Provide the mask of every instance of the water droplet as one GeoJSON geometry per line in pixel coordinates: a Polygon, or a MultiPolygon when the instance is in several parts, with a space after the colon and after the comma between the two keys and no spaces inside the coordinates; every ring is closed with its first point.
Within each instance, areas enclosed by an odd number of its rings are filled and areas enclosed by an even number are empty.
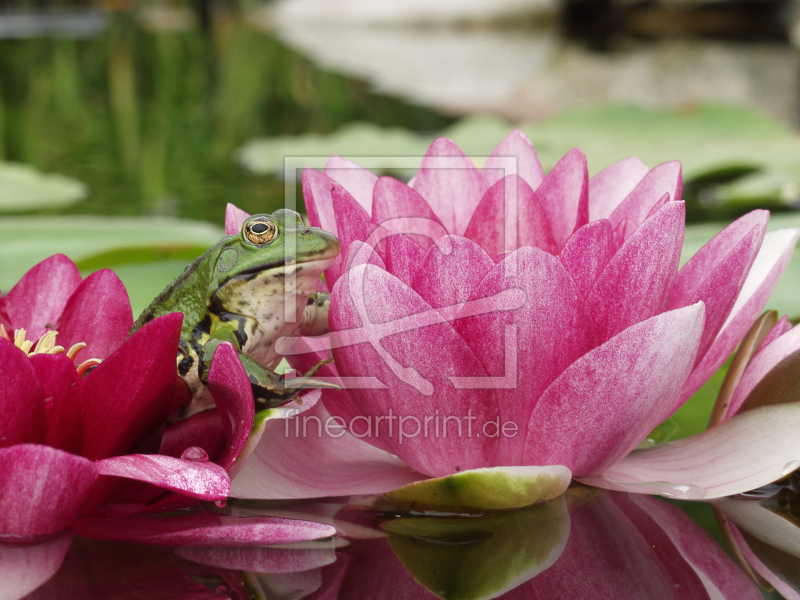
{"type": "Polygon", "coordinates": [[[663,490],[660,492],[662,496],[675,499],[688,500],[698,500],[704,498],[708,493],[702,488],[698,486],[690,484],[667,484],[672,488],[669,490],[663,490]]]}
{"type": "Polygon", "coordinates": [[[209,458],[207,452],[203,448],[197,447],[189,447],[182,453],[181,458],[188,461],[195,462],[208,462],[209,458]]]}
{"type": "Polygon", "coordinates": [[[224,508],[225,507],[227,503],[227,499],[221,499],[223,500],[219,500],[215,501],[215,505],[220,508],[224,508]]]}
{"type": "Polygon", "coordinates": [[[787,463],[784,467],[782,473],[784,476],[789,474],[800,468],[800,460],[795,460],[787,463]]]}

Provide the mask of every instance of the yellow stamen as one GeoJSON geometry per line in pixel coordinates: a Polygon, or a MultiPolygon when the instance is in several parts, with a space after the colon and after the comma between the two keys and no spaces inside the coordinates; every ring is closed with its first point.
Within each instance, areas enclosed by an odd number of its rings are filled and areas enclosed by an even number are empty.
{"type": "Polygon", "coordinates": [[[74,361],[76,356],[82,349],[86,347],[87,344],[84,342],[80,342],[73,345],[72,346],[67,353],[67,356],[69,359],[74,361]]]}
{"type": "Polygon", "coordinates": [[[30,350],[32,346],[32,342],[28,340],[23,340],[20,346],[19,346],[22,351],[27,355],[31,354],[30,353],[30,350]]]}
{"type": "Polygon", "coordinates": [[[11,341],[6,329],[4,325],[0,323],[0,336],[8,341],[11,341]]]}
{"type": "Polygon", "coordinates": [[[54,354],[65,351],[62,346],[55,346],[55,340],[58,334],[58,331],[51,330],[46,333],[40,338],[31,354],[54,354]]]}
{"type": "Polygon", "coordinates": [[[98,365],[102,362],[100,359],[93,358],[86,361],[80,364],[77,368],[77,373],[79,378],[82,378],[87,371],[91,368],[98,365]]]}
{"type": "Polygon", "coordinates": [[[27,333],[25,329],[20,328],[20,329],[15,330],[14,335],[14,344],[21,349],[23,344],[26,340],[26,335],[27,333]]]}

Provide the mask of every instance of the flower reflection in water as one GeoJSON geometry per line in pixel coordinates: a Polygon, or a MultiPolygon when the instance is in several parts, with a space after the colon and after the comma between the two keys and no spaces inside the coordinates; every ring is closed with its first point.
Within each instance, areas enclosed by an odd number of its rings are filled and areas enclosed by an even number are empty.
{"type": "MultiPolygon", "coordinates": [[[[359,599],[387,600],[420,598],[481,599],[501,597],[506,599],[617,598],[756,600],[761,597],[757,587],[736,565],[706,531],[675,505],[643,495],[573,487],[564,496],[540,505],[476,517],[378,512],[387,507],[374,498],[353,499],[349,504],[323,502],[272,506],[234,501],[222,511],[231,519],[288,515],[334,522],[341,537],[281,547],[199,545],[150,547],[82,538],[73,544],[59,573],[27,598],[44,599],[82,598],[196,598],[359,599]]],[[[800,544],[796,531],[792,543],[800,544]]]]}

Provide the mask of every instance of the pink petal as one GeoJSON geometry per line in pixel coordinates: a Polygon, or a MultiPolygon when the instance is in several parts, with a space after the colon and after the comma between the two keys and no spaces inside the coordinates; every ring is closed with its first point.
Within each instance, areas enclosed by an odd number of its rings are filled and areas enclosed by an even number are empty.
{"type": "Polygon", "coordinates": [[[762,310],[789,262],[800,232],[795,229],[783,229],[767,233],[738,297],[719,333],[685,385],[679,401],[679,405],[692,396],[725,361],[749,329],[762,310]]]}
{"type": "Polygon", "coordinates": [[[335,535],[336,531],[332,526],[313,522],[272,517],[246,517],[226,516],[208,512],[160,516],[138,515],[125,518],[111,519],[95,516],[83,517],[76,522],[72,529],[78,534],[97,539],[122,540],[155,545],[220,546],[255,546],[292,543],[325,538],[335,535]]]}
{"type": "Polygon", "coordinates": [[[69,298],[81,282],[81,278],[73,262],[63,254],[57,254],[39,263],[28,271],[6,296],[6,311],[15,329],[26,328],[28,340],[36,340],[48,330],[47,324],[55,325],[69,298]]]}
{"type": "Polygon", "coordinates": [[[589,220],[607,219],[617,207],[633,190],[636,186],[648,173],[648,168],[641,160],[635,157],[631,157],[614,163],[589,180],[589,220]]]}
{"type": "MultiPolygon", "coordinates": [[[[595,345],[594,333],[583,301],[569,275],[557,258],[537,248],[524,247],[508,255],[489,272],[474,291],[471,300],[460,312],[454,326],[480,360],[492,379],[476,377],[474,385],[492,386],[497,396],[499,412],[492,415],[490,419],[509,424],[506,433],[499,436],[500,449],[491,466],[520,464],[524,439],[520,432],[526,429],[531,411],[543,391],[563,370],[595,345]],[[467,314],[484,305],[482,309],[471,317],[467,314]]],[[[487,421],[478,420],[476,425],[487,428],[486,435],[494,433],[487,421]]]]}
{"type": "Polygon", "coordinates": [[[665,310],[669,301],[678,267],[683,242],[685,210],[683,202],[670,202],[636,230],[609,262],[595,283],[587,299],[600,341],[607,340],[631,325],[645,320],[665,310]]]}
{"type": "Polygon", "coordinates": [[[449,233],[463,235],[476,208],[488,187],[480,173],[474,165],[450,139],[438,138],[431,145],[425,155],[411,187],[423,197],[449,233]]]}
{"type": "Polygon", "coordinates": [[[543,393],[530,416],[525,442],[524,463],[535,465],[564,464],[578,477],[585,477],[599,472],[623,457],[639,444],[664,417],[663,407],[670,404],[679,393],[683,383],[691,371],[702,331],[704,310],[702,302],[692,306],[658,315],[633,326],[581,357],[567,368],[543,393]]]}
{"type": "Polygon", "coordinates": [[[681,166],[679,162],[673,161],[660,164],[653,169],[645,176],[628,196],[622,201],[608,218],[614,227],[621,223],[625,222],[624,236],[626,240],[648,217],[657,203],[668,193],[668,200],[677,201],[681,200],[682,187],[681,166]]]}
{"type": "Polygon", "coordinates": [[[409,285],[434,308],[447,307],[454,307],[467,301],[484,276],[494,267],[495,263],[486,251],[468,238],[457,236],[447,236],[440,239],[424,256],[419,262],[416,274],[409,285]]]}
{"type": "Polygon", "coordinates": [[[402,234],[395,234],[385,238],[385,247],[384,258],[385,270],[404,282],[407,286],[411,287],[426,254],[425,250],[415,243],[410,236],[402,234]]]}
{"type": "Polygon", "coordinates": [[[567,241],[561,253],[560,258],[562,263],[571,276],[582,296],[586,298],[589,294],[596,281],[616,252],[617,246],[613,230],[609,221],[605,219],[601,219],[586,224],[573,233],[567,241]]]}
{"type": "Polygon", "coordinates": [[[469,417],[482,424],[497,415],[496,400],[492,389],[456,389],[448,377],[479,377],[486,372],[464,341],[447,322],[416,293],[390,274],[371,265],[364,265],[349,271],[333,290],[330,316],[334,357],[341,376],[373,376],[382,382],[384,389],[348,389],[349,393],[362,413],[372,421],[393,452],[413,468],[433,477],[490,465],[499,440],[463,434],[462,438],[447,436],[445,428],[441,437],[434,433],[433,415],[439,414],[451,417],[450,432],[456,426],[464,432],[471,424],[469,417]],[[430,415],[428,436],[422,434],[422,420],[417,417],[430,415]],[[396,427],[389,433],[390,413],[397,418],[396,427]],[[428,324],[419,313],[427,313],[428,324]]]}
{"type": "MultiPolygon", "coordinates": [[[[304,397],[304,403],[315,402],[308,410],[288,419],[272,419],[267,421],[264,433],[255,450],[232,482],[232,496],[239,498],[274,499],[292,499],[381,493],[407,484],[422,478],[397,458],[359,439],[339,426],[345,420],[330,416],[323,404],[304,397]]],[[[369,432],[365,430],[357,435],[366,439],[369,432]]]]}
{"type": "Polygon", "coordinates": [[[749,394],[764,377],[770,371],[789,355],[800,350],[800,328],[796,328],[781,337],[755,355],[742,376],[726,410],[723,418],[728,419],[737,412],[749,394]]]}
{"type": "Polygon", "coordinates": [[[324,171],[325,175],[342,185],[363,208],[368,214],[371,210],[373,201],[373,189],[378,177],[366,169],[349,160],[337,155],[331,155],[328,160],[324,171]]]}
{"type": "Polygon", "coordinates": [[[492,187],[500,180],[511,175],[515,175],[522,179],[530,188],[534,189],[538,188],[544,178],[542,167],[531,142],[518,128],[501,141],[484,164],[481,173],[488,187],[492,187]]]}
{"type": "Polygon", "coordinates": [[[522,246],[533,246],[538,247],[552,254],[557,254],[557,247],[542,204],[543,200],[523,180],[516,176],[510,176],[499,181],[490,188],[481,200],[474,213],[464,235],[481,245],[493,257],[499,257],[522,246]]]}
{"type": "Polygon", "coordinates": [[[581,151],[574,149],[569,152],[558,162],[536,190],[548,219],[558,249],[562,248],[569,237],[575,230],[588,222],[588,175],[586,158],[581,151]]]}
{"type": "Polygon", "coordinates": [[[13,547],[0,545],[0,598],[9,600],[19,598],[23,598],[46,582],[58,571],[73,540],[73,536],[69,534],[64,534],[49,541],[33,545],[13,547]]]}
{"type": "Polygon", "coordinates": [[[391,177],[381,177],[375,185],[374,189],[372,211],[372,221],[390,231],[402,232],[411,236],[420,247],[427,249],[441,237],[449,233],[423,197],[413,189],[405,184],[391,177]]]}
{"type": "Polygon", "coordinates": [[[744,412],[701,433],[679,440],[633,452],[598,476],[581,479],[583,483],[599,487],[685,499],[709,499],[738,494],[776,481],[800,465],[800,449],[796,443],[800,432],[800,403],[768,406],[744,412]]]}
{"type": "Polygon", "coordinates": [[[0,480],[3,484],[0,488],[0,541],[13,544],[34,542],[58,533],[74,521],[88,499],[98,479],[98,474],[92,461],[46,446],[27,444],[21,444],[0,450],[0,480]]]}
{"type": "Polygon", "coordinates": [[[224,452],[215,461],[224,469],[229,469],[242,451],[252,428],[254,417],[254,403],[251,384],[234,348],[227,342],[220,345],[215,352],[209,374],[208,386],[221,417],[226,432],[227,442],[224,452]]]}
{"type": "Polygon", "coordinates": [[[98,473],[107,476],[113,476],[145,482],[164,489],[175,491],[187,496],[204,500],[219,500],[227,498],[230,490],[230,483],[226,470],[214,463],[187,460],[161,455],[151,455],[133,454],[104,459],[95,462],[98,473]]]}
{"type": "Polygon", "coordinates": [[[45,396],[37,377],[35,370],[28,357],[12,343],[0,337],[0,362],[2,369],[0,376],[0,413],[3,417],[0,421],[0,448],[21,443],[38,443],[45,436],[46,422],[45,396]]]}
{"type": "Polygon", "coordinates": [[[251,216],[250,214],[240,209],[231,203],[228,203],[226,207],[225,226],[225,231],[226,235],[238,234],[241,230],[241,228],[245,220],[251,216]]]}
{"type": "Polygon", "coordinates": [[[34,368],[45,395],[46,421],[46,431],[43,444],[79,454],[83,443],[83,395],[81,381],[77,373],[75,363],[65,355],[36,354],[30,357],[30,361],[34,368]]]}
{"type": "Polygon", "coordinates": [[[155,319],[136,332],[115,352],[89,373],[82,382],[85,401],[85,439],[82,455],[95,460],[124,453],[144,436],[152,432],[176,407],[176,402],[182,402],[175,389],[178,381],[175,360],[183,314],[172,313],[155,319]]]}
{"type": "Polygon", "coordinates": [[[85,359],[92,358],[105,359],[122,344],[133,324],[131,309],[125,287],[113,271],[106,269],[93,273],[80,284],[68,301],[58,323],[59,335],[56,342],[68,349],[74,344],[84,341],[87,345],[82,351],[81,357],[85,359]]]}
{"type": "Polygon", "coordinates": [[[308,548],[232,547],[179,547],[174,550],[177,555],[197,563],[226,569],[247,571],[259,573],[295,573],[323,567],[336,561],[336,555],[332,544],[325,548],[308,548]]]}
{"type": "Polygon", "coordinates": [[[769,216],[768,211],[753,211],[727,227],[699,250],[679,271],[669,308],[677,308],[703,301],[706,306],[706,324],[698,356],[699,362],[716,337],[740,292],[761,245],[769,216]]]}

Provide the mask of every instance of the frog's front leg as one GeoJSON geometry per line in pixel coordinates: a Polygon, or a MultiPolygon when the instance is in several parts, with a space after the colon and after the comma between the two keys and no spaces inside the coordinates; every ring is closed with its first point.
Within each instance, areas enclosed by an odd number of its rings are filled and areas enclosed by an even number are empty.
{"type": "Polygon", "coordinates": [[[222,342],[228,341],[236,348],[240,360],[250,381],[255,401],[267,408],[279,406],[289,400],[303,389],[314,388],[341,389],[338,385],[329,382],[316,379],[312,377],[324,364],[328,364],[333,359],[328,359],[315,365],[302,377],[287,379],[273,372],[242,352],[238,342],[235,337],[231,338],[225,337],[211,337],[203,346],[201,359],[202,365],[200,379],[207,385],[208,375],[215,351],[222,342]]]}

